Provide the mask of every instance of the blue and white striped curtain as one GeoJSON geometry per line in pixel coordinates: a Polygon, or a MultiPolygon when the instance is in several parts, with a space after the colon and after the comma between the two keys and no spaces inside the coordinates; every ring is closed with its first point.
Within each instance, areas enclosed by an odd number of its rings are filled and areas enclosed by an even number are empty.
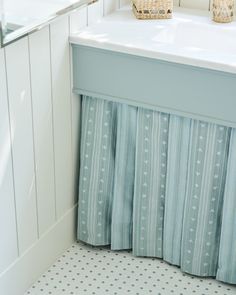
{"type": "Polygon", "coordinates": [[[79,194],[78,239],[93,245],[111,245],[111,250],[132,249],[134,255],[158,257],[178,266],[185,272],[201,276],[212,276],[224,282],[236,284],[236,131],[231,128],[172,115],[89,97],[82,97],[82,132],[79,194]]]}

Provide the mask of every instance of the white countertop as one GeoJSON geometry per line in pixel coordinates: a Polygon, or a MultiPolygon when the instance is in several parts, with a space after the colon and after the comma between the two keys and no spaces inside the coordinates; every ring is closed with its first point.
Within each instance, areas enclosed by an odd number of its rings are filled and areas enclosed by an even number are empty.
{"type": "Polygon", "coordinates": [[[125,53],[179,63],[232,73],[236,74],[236,22],[225,24],[218,24],[213,22],[208,15],[194,15],[191,11],[184,9],[174,8],[174,15],[172,19],[168,20],[137,20],[134,16],[129,5],[102,19],[98,22],[83,29],[70,37],[70,42],[74,44],[84,45],[102,49],[125,53]]]}

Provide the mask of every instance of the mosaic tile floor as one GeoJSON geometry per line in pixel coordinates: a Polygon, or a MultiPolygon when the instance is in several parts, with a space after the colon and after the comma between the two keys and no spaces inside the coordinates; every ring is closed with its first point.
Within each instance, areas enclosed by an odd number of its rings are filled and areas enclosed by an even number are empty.
{"type": "Polygon", "coordinates": [[[114,252],[106,248],[96,248],[79,243],[71,246],[38,280],[24,295],[45,295],[49,294],[56,295],[127,295],[146,295],[150,294],[161,295],[189,295],[193,294],[200,295],[211,295],[215,294],[222,295],[236,295],[236,287],[224,284],[212,279],[204,279],[190,276],[181,272],[177,267],[171,266],[159,259],[133,257],[129,251],[114,252]]]}

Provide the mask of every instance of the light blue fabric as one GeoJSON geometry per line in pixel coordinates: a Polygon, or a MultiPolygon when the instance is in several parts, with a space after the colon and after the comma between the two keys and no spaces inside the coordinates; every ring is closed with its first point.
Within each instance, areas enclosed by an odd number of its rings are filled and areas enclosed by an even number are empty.
{"type": "Polygon", "coordinates": [[[197,275],[210,276],[215,276],[217,269],[222,206],[224,192],[225,174],[226,170],[229,135],[229,128],[203,122],[192,120],[190,136],[189,149],[188,167],[183,226],[182,239],[181,268],[186,272],[197,275]]]}
{"type": "Polygon", "coordinates": [[[136,131],[137,108],[128,106],[123,104],[117,104],[117,142],[116,146],[115,169],[113,201],[112,224],[112,230],[111,249],[128,249],[132,247],[133,217],[133,204],[134,182],[135,153],[136,131]]]}
{"type": "Polygon", "coordinates": [[[183,271],[200,276],[215,276],[222,281],[236,284],[236,222],[236,131],[226,127],[149,110],[83,96],[82,115],[81,160],[79,194],[78,239],[93,245],[111,245],[111,249],[118,250],[132,248],[134,255],[164,258],[168,262],[180,266],[183,271]]]}
{"type": "Polygon", "coordinates": [[[144,256],[161,257],[163,256],[163,233],[164,211],[164,205],[167,159],[167,151],[169,116],[166,114],[146,110],[141,108],[138,111],[136,148],[135,178],[134,197],[134,208],[133,251],[134,255],[144,256]]]}
{"type": "Polygon", "coordinates": [[[117,107],[115,103],[94,99],[95,98],[84,97],[82,103],[82,130],[80,163],[79,202],[79,208],[78,239],[94,245],[106,245],[111,243],[111,218],[112,212],[113,190],[114,169],[116,136],[116,125],[117,107]]]}
{"type": "Polygon", "coordinates": [[[231,137],[229,153],[229,158],[227,172],[227,177],[226,181],[224,198],[223,211],[223,216],[221,234],[220,244],[219,259],[217,277],[218,280],[224,281],[232,284],[236,284],[236,130],[234,129],[231,134],[231,137]]]}
{"type": "Polygon", "coordinates": [[[180,265],[181,255],[182,231],[186,188],[187,178],[188,155],[190,135],[191,120],[172,115],[170,118],[168,142],[167,169],[167,177],[165,197],[165,206],[164,229],[163,241],[164,259],[171,264],[180,265]]]}

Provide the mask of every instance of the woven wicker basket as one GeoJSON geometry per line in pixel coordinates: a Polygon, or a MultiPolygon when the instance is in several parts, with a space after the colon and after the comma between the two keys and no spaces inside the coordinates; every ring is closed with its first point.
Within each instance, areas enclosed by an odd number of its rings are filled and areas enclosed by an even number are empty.
{"type": "Polygon", "coordinates": [[[212,8],[213,14],[213,20],[217,22],[224,23],[230,22],[233,21],[234,17],[234,0],[213,0],[213,4],[212,8]]]}
{"type": "Polygon", "coordinates": [[[133,6],[133,11],[135,15],[138,19],[168,19],[172,17],[173,5],[173,0],[132,0],[133,6]]]}

